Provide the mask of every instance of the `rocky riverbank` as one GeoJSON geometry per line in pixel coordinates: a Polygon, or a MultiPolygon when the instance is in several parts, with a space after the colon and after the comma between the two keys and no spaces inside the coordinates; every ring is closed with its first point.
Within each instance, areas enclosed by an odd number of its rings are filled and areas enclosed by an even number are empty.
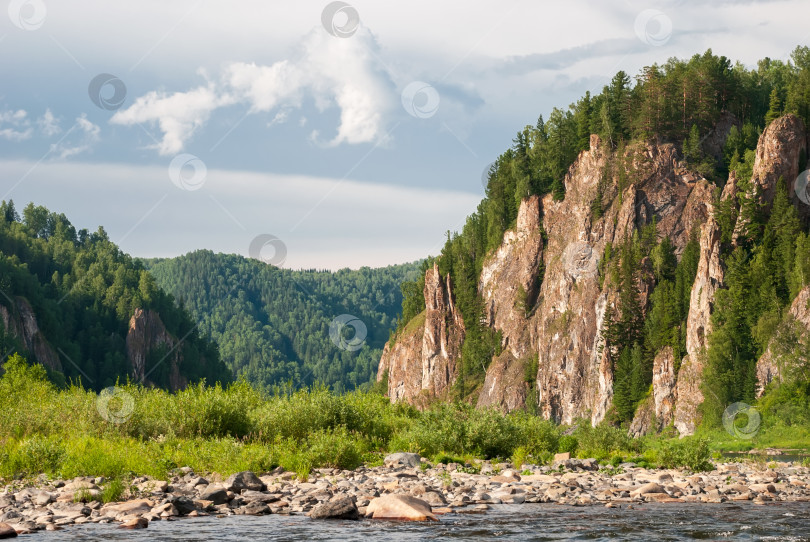
{"type": "Polygon", "coordinates": [[[320,468],[303,481],[293,473],[278,469],[260,476],[250,472],[237,473],[224,480],[216,475],[201,476],[185,467],[169,480],[134,479],[122,502],[103,504],[98,500],[106,481],[100,478],[78,478],[70,481],[37,479],[28,483],[18,482],[6,485],[0,498],[0,538],[86,523],[114,523],[123,528],[146,528],[152,521],[224,515],[306,514],[312,518],[430,520],[451,512],[484,513],[491,504],[543,503],[616,507],[637,507],[649,502],[663,503],[749,501],[757,505],[775,502],[810,502],[810,468],[790,463],[719,463],[712,472],[692,473],[676,470],[648,470],[629,463],[614,467],[603,465],[592,459],[561,459],[549,467],[523,466],[520,472],[508,464],[483,463],[476,466],[429,464],[415,454],[391,454],[384,466],[346,471],[320,468]]]}

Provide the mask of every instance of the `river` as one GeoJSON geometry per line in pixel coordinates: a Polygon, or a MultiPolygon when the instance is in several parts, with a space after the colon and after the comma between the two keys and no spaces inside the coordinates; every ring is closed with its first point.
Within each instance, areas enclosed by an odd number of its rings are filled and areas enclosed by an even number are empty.
{"type": "Polygon", "coordinates": [[[448,514],[435,523],[407,523],[370,521],[315,521],[303,516],[232,516],[219,519],[212,517],[153,522],[147,530],[133,531],[122,530],[113,525],[85,524],[54,532],[41,532],[24,539],[33,541],[129,541],[140,540],[181,541],[259,541],[363,540],[410,541],[437,540],[471,541],[490,540],[611,540],[735,540],[810,541],[810,503],[783,503],[759,506],[747,502],[716,504],[646,504],[631,508],[610,509],[596,506],[578,507],[547,504],[505,505],[494,506],[485,514],[448,514]]]}

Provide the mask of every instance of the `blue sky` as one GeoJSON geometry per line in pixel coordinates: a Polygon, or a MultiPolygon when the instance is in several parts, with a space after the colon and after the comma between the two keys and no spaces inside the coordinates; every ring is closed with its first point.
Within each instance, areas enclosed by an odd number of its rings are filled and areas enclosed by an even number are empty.
{"type": "Polygon", "coordinates": [[[804,0],[766,1],[532,1],[430,2],[356,1],[336,5],[326,1],[272,2],[156,1],[131,2],[12,0],[0,21],[0,199],[13,198],[19,207],[31,200],[67,214],[77,226],[95,229],[100,223],[123,249],[137,256],[171,256],[202,248],[248,255],[251,240],[264,233],[276,236],[286,247],[285,267],[326,268],[377,266],[414,260],[439,251],[447,230],[458,230],[483,195],[481,173],[510,143],[516,132],[555,106],[566,106],[588,90],[598,92],[620,68],[634,75],[642,66],[711,49],[748,65],[765,56],[786,60],[792,48],[809,40],[810,5],[804,0]]]}

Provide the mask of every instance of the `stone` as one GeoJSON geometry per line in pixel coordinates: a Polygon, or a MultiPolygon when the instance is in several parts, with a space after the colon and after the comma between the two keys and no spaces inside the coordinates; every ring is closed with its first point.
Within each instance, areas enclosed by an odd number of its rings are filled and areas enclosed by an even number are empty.
{"type": "Polygon", "coordinates": [[[270,507],[266,504],[262,502],[257,500],[258,501],[251,501],[241,509],[245,515],[266,515],[271,513],[270,507]]]}
{"type": "Polygon", "coordinates": [[[155,505],[152,501],[145,499],[136,499],[119,503],[113,503],[104,505],[101,509],[101,514],[104,515],[117,518],[124,516],[143,514],[150,512],[155,505]]]}
{"type": "Polygon", "coordinates": [[[630,492],[631,497],[640,496],[653,493],[666,493],[665,489],[660,485],[654,482],[650,482],[630,492]]]}
{"type": "Polygon", "coordinates": [[[18,536],[16,530],[6,523],[0,523],[0,539],[14,538],[18,536]]]}
{"type": "Polygon", "coordinates": [[[359,512],[355,501],[350,497],[343,497],[319,504],[314,507],[308,515],[313,519],[334,519],[355,520],[359,520],[359,512]]]}
{"type": "Polygon", "coordinates": [[[139,529],[144,529],[148,527],[149,523],[146,518],[141,517],[137,518],[131,519],[119,525],[119,528],[124,529],[128,529],[132,530],[139,529]]]}
{"type": "Polygon", "coordinates": [[[431,510],[431,506],[423,500],[411,496],[399,494],[389,494],[374,499],[369,504],[366,511],[366,516],[375,519],[416,521],[437,520],[431,510]]]}
{"type": "Polygon", "coordinates": [[[387,467],[398,467],[402,466],[412,468],[420,467],[421,461],[421,455],[413,453],[398,452],[398,453],[389,454],[384,459],[384,465],[387,467]]]}
{"type": "Polygon", "coordinates": [[[215,487],[207,486],[205,490],[200,493],[200,500],[209,501],[214,505],[224,504],[228,502],[228,492],[224,489],[220,487],[215,487]]]}
{"type": "Polygon", "coordinates": [[[196,506],[191,498],[184,496],[172,496],[169,500],[177,509],[180,515],[186,515],[195,510],[196,506]]]}
{"type": "Polygon", "coordinates": [[[252,472],[248,471],[244,471],[231,475],[224,484],[224,488],[229,491],[239,494],[243,490],[262,491],[266,490],[266,485],[252,472]]]}
{"type": "Polygon", "coordinates": [[[561,453],[558,453],[554,455],[553,461],[561,461],[570,460],[571,456],[570,452],[565,452],[561,453]]]}

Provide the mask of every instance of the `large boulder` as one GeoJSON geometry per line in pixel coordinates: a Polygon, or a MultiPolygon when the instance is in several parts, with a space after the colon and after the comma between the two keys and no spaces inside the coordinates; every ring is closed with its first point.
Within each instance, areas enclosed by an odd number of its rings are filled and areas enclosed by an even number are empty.
{"type": "Polygon", "coordinates": [[[316,505],[309,514],[312,519],[334,519],[355,520],[359,520],[359,512],[355,502],[351,497],[343,497],[316,505]]]}
{"type": "Polygon", "coordinates": [[[399,494],[389,494],[375,499],[370,502],[366,510],[366,516],[373,519],[394,520],[419,521],[436,520],[436,516],[432,513],[431,506],[425,501],[411,496],[399,494]]]}
{"type": "Polygon", "coordinates": [[[214,487],[208,486],[205,490],[201,492],[200,496],[200,500],[211,501],[213,505],[219,505],[224,504],[228,502],[228,492],[224,489],[220,487],[214,487]]]}
{"type": "Polygon", "coordinates": [[[397,452],[397,453],[390,454],[384,458],[384,465],[387,467],[401,467],[401,466],[413,468],[418,467],[421,463],[421,455],[414,453],[397,452]]]}
{"type": "Polygon", "coordinates": [[[12,538],[17,537],[17,532],[9,525],[5,523],[0,523],[0,539],[12,538]]]}
{"type": "Polygon", "coordinates": [[[252,471],[244,471],[231,475],[224,484],[224,489],[239,494],[243,490],[262,491],[266,490],[266,486],[252,471]]]}

